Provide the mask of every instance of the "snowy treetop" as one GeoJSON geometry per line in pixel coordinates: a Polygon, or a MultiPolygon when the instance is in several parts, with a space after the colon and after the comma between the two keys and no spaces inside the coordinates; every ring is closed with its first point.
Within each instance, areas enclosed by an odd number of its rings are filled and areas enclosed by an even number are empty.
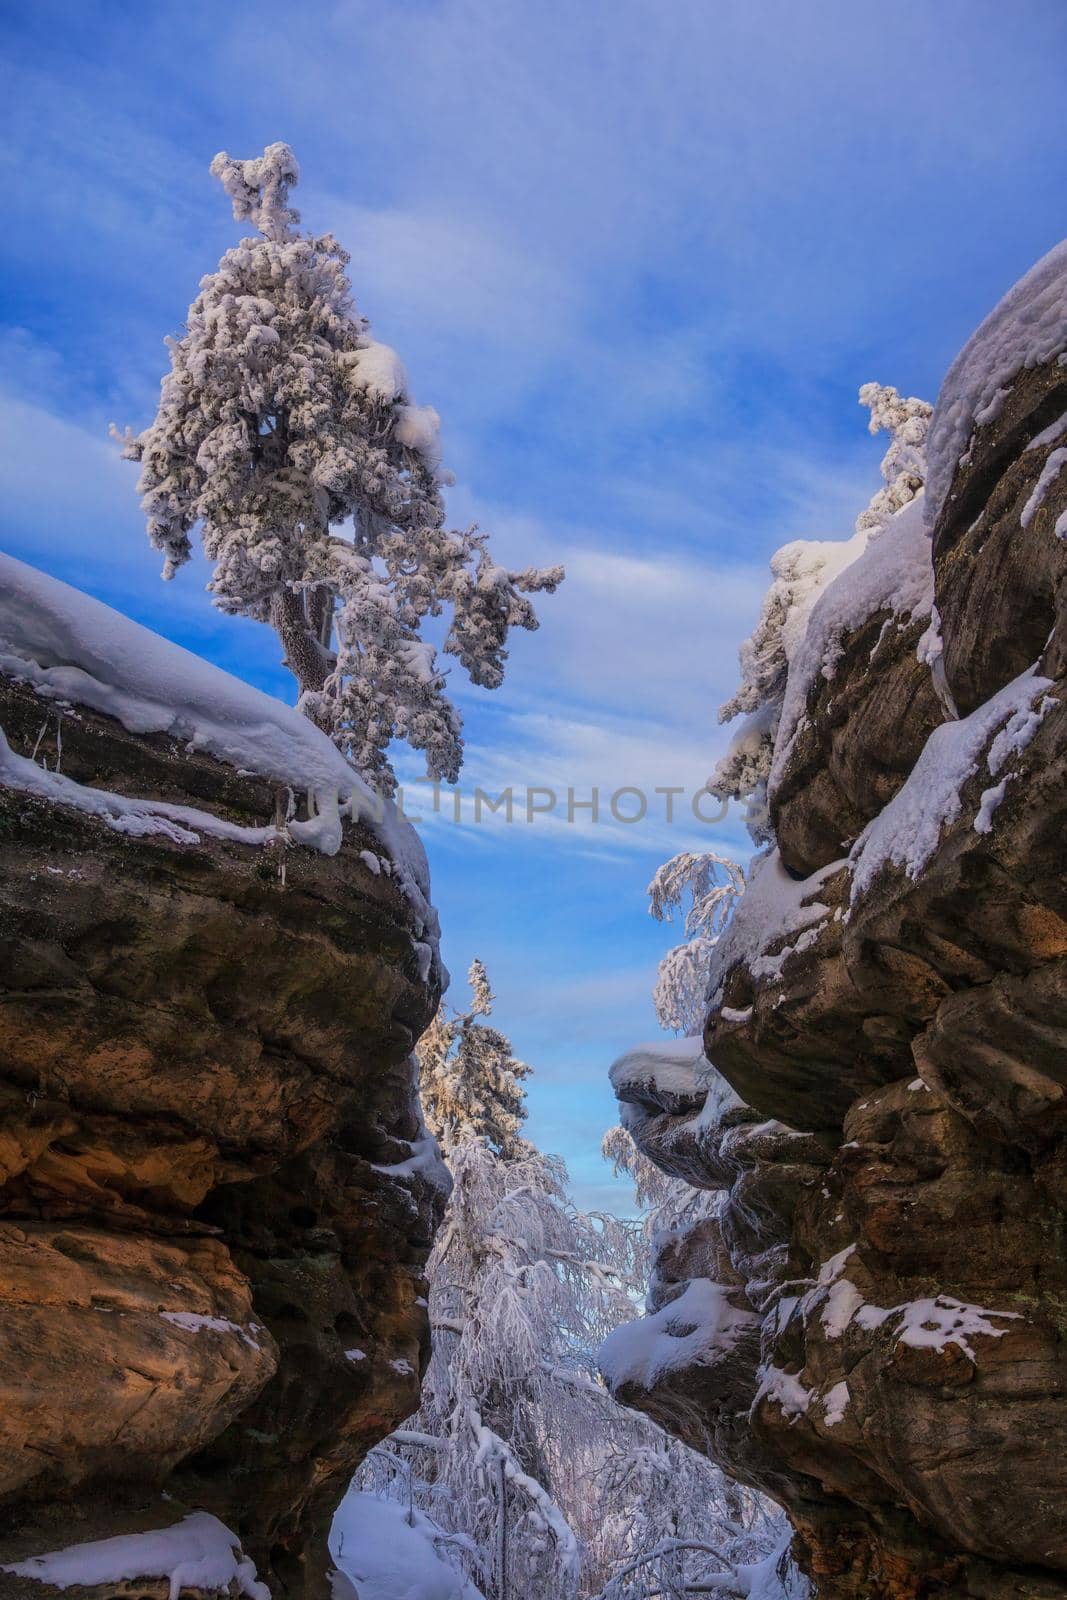
{"type": "Polygon", "coordinates": [[[249,161],[220,153],[211,164],[240,221],[253,222],[259,233],[240,240],[202,280],[180,337],[168,340],[171,368],[163,377],[156,419],[142,432],[121,435],[125,456],[141,464],[139,487],[149,540],[163,554],[165,578],[189,560],[196,531],[214,568],[208,587],[220,609],[272,625],[300,689],[300,707],[382,788],[394,786],[388,748],[396,738],[425,753],[429,775],[455,781],[462,758],[461,722],[433,645],[421,637],[424,621],[451,611],[442,647],[480,687],[497,688],[504,677],[510,629],[538,626],[529,594],[553,590],[564,577],[561,568],[510,570],[493,560],[486,532],[446,527],[438,414],[414,403],[400,357],[370,336],[369,325],[353,304],[347,254],[331,235],[301,234],[288,197],[300,171],[288,146],[277,142],[249,161]]]}
{"type": "Polygon", "coordinates": [[[277,142],[267,147],[261,157],[243,160],[230,157],[226,152],[218,152],[210,166],[211,174],[218,178],[232,203],[234,219],[239,222],[250,221],[265,237],[277,240],[291,237],[300,221],[300,214],[288,205],[289,190],[299,181],[299,166],[288,144],[277,142]]]}
{"type": "Polygon", "coordinates": [[[961,459],[966,452],[975,428],[995,419],[1013,380],[1021,370],[1040,366],[1067,350],[1067,241],[1063,241],[1042,258],[1011,289],[970,338],[948,371],[937,400],[927,448],[927,493],[926,512],[931,528],[935,525],[961,459]]]}

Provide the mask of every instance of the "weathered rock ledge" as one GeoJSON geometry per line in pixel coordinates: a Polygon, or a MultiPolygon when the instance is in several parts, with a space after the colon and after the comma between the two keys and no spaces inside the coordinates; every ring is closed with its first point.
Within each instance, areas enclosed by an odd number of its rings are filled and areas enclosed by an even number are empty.
{"type": "MultiPolygon", "coordinates": [[[[235,1533],[274,1597],[327,1595],[326,1534],[334,1507],[363,1454],[415,1409],[429,1340],[422,1273],[448,1183],[425,1143],[410,1057],[437,1004],[442,976],[423,919],[371,824],[349,822],[338,853],[216,837],[184,824],[185,839],[122,829],[55,799],[0,785],[0,1570],[68,1545],[176,1524],[191,1511],[212,1513],[235,1533]]],[[[279,786],[189,748],[168,733],[130,734],[116,718],[0,676],[0,721],[11,751],[107,793],[194,808],[244,827],[274,824],[279,786]]],[[[153,1576],[63,1591],[76,1597],[167,1594],[167,1583],[153,1576]]],[[[37,1578],[0,1571],[2,1600],[59,1592],[37,1578]]]]}
{"type": "Polygon", "coordinates": [[[648,1410],[789,1510],[796,1556],[821,1600],[1067,1597],[1067,608],[1067,251],[1060,246],[981,328],[950,373],[933,418],[927,536],[920,544],[911,507],[878,536],[911,538],[928,564],[942,647],[936,686],[915,651],[929,620],[884,609],[835,642],[833,665],[808,686],[805,715],[779,765],[771,806],[780,849],[762,863],[717,954],[704,1045],[709,1065],[686,1096],[665,1097],[633,1072],[622,1083],[625,1119],[642,1149],[665,1170],[722,1195],[718,1216],[665,1246],[653,1292],[657,1361],[612,1376],[619,1398],[648,1410]]]}

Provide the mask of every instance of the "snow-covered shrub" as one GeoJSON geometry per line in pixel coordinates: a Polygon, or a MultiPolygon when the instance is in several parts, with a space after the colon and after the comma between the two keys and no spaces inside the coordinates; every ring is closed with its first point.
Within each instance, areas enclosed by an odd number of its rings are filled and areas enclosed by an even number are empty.
{"type": "Polygon", "coordinates": [[[211,169],[231,198],[235,218],[260,230],[225,253],[216,271],[204,277],[180,338],[168,340],[171,359],[155,421],[138,436],[125,432],[124,455],[141,463],[140,488],[150,541],[164,554],[166,578],[189,559],[196,526],[214,570],[209,587],[220,609],[273,624],[300,687],[300,706],[349,753],[357,769],[388,790],[394,781],[386,750],[394,737],[425,753],[429,775],[455,781],[462,758],[461,725],[432,645],[420,636],[424,620],[452,608],[443,651],[457,657],[474,683],[494,689],[503,680],[509,629],[538,626],[528,594],[557,587],[562,568],[507,570],[492,559],[486,533],[446,529],[436,411],[415,405],[396,352],[370,338],[368,322],[355,310],[345,269],[350,258],[331,235],[302,234],[288,196],[300,173],[289,146],[276,142],[254,161],[216,155],[211,169]]]}

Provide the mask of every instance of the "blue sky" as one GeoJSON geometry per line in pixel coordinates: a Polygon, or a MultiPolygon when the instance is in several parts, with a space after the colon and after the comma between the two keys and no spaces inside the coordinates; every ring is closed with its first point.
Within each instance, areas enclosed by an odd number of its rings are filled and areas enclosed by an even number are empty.
{"type": "MultiPolygon", "coordinates": [[[[198,280],[239,233],[207,165],[220,147],[243,157],[285,138],[304,169],[297,200],[310,227],[335,232],[351,252],[356,302],[405,360],[417,399],[441,411],[456,522],[478,519],[510,563],[564,561],[569,582],[541,605],[543,629],[515,641],[509,678],[494,696],[455,685],[469,732],[463,788],[546,785],[561,793],[701,783],[725,741],[714,710],[733,688],[737,645],[755,619],[769,555],[788,538],[845,534],[875,485],[881,447],[867,436],[855,391],[871,378],[932,399],[953,353],[1005,289],[1067,230],[1067,127],[1062,112],[1067,12],[1057,0],[800,4],[765,0],[401,0],[324,4],[35,4],[6,16],[2,324],[0,328],[0,540],[4,548],[82,586],[267,689],[289,693],[268,632],[211,613],[200,564],[163,587],[137,511],[134,475],[106,439],[109,420],[140,428],[152,417],[168,332],[178,330],[198,280]]],[[[568,1159],[580,1198],[603,1202],[613,1194],[596,1148],[614,1109],[604,1072],[617,1051],[655,1030],[648,990],[670,935],[645,915],[644,886],[658,861],[696,839],[742,851],[739,830],[664,823],[661,803],[642,825],[424,825],[449,963],[458,981],[474,953],[486,960],[499,995],[496,1019],[538,1071],[530,1091],[532,1133],[568,1159]]]]}

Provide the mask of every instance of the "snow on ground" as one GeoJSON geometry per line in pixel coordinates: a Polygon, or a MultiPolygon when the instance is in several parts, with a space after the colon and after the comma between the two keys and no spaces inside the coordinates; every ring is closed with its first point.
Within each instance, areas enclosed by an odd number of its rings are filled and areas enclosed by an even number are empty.
{"type": "Polygon", "coordinates": [[[731,1289],[701,1278],[690,1280],[682,1294],[656,1312],[616,1328],[600,1346],[597,1361],[607,1384],[613,1389],[626,1382],[635,1382],[647,1390],[665,1373],[693,1365],[710,1365],[733,1349],[746,1330],[758,1327],[761,1319],[753,1312],[735,1309],[728,1299],[731,1289]]]}
{"type": "MultiPolygon", "coordinates": [[[[235,1592],[249,1600],[271,1600],[267,1586],[256,1579],[256,1567],[241,1551],[239,1540],[221,1521],[207,1513],[197,1510],[172,1527],[78,1544],[0,1568],[16,1576],[35,1579],[59,1589],[117,1583],[130,1580],[158,1578],[169,1580],[170,1600],[176,1600],[183,1589],[197,1589],[229,1595],[235,1592]]],[[[446,1591],[441,1590],[441,1600],[446,1600],[446,1591]]]]}
{"type": "MultiPolygon", "coordinates": [[[[259,775],[309,797],[309,821],[288,821],[285,834],[294,842],[332,855],[340,848],[344,816],[360,816],[371,826],[398,867],[396,875],[431,934],[436,938],[436,918],[428,902],[429,884],[425,854],[412,827],[400,820],[392,803],[374,794],[325,734],[298,711],[254,688],[83,593],[0,552],[0,674],[30,684],[37,694],[60,705],[82,705],[116,718],[131,734],[163,733],[242,771],[259,775]]],[[[274,826],[242,829],[199,810],[115,796],[77,784],[57,773],[46,773],[0,743],[0,782],[94,814],[118,831],[134,834],[161,833],[180,843],[195,842],[200,832],[260,845],[278,840],[274,826]]]]}
{"type": "Polygon", "coordinates": [[[958,463],[967,450],[976,425],[995,420],[1012,381],[1022,369],[1040,366],[1067,349],[1067,241],[1060,243],[1019,280],[975,332],[951,366],[940,391],[927,442],[927,480],[926,517],[932,529],[949,492],[958,463]]]}
{"type": "Polygon", "coordinates": [[[395,1500],[350,1489],[335,1514],[330,1536],[330,1551],[342,1574],[354,1583],[360,1600],[484,1600],[479,1591],[439,1551],[434,1542],[440,1533],[426,1515],[395,1500]]]}

